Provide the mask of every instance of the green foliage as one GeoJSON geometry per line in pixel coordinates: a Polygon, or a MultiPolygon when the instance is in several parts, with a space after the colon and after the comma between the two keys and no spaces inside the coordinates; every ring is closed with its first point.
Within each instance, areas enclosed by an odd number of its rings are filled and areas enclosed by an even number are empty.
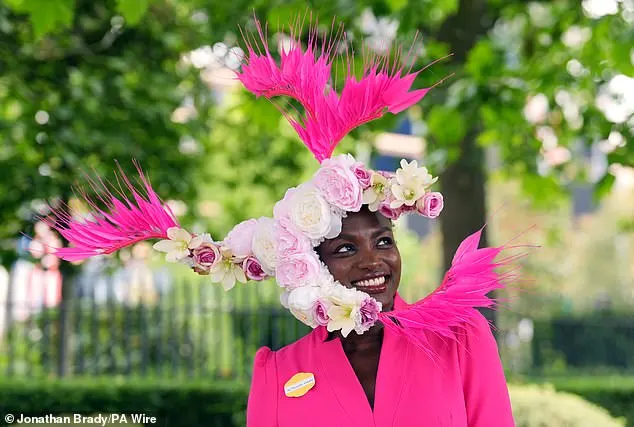
{"type": "Polygon", "coordinates": [[[387,3],[389,7],[392,12],[398,12],[408,5],[408,0],[387,0],[387,3]]]}
{"type": "Polygon", "coordinates": [[[590,377],[576,376],[556,377],[548,378],[548,382],[551,384],[559,391],[577,394],[589,401],[608,409],[613,416],[627,418],[627,427],[634,427],[634,377],[628,377],[620,375],[609,377],[600,376],[590,377]]]}
{"type": "MultiPolygon", "coordinates": [[[[503,244],[515,238],[520,233],[527,232],[520,240],[540,247],[527,251],[528,255],[521,263],[522,274],[530,283],[523,284],[521,293],[509,291],[509,315],[514,316],[518,313],[533,319],[548,319],[552,317],[575,315],[590,333],[590,322],[585,322],[582,318],[591,318],[599,306],[620,313],[631,312],[634,302],[634,297],[631,291],[634,278],[630,268],[634,261],[634,233],[625,232],[621,226],[631,218],[634,207],[631,190],[615,191],[600,202],[594,211],[571,220],[573,205],[565,199],[548,198],[547,209],[534,207],[524,196],[517,179],[509,180],[507,176],[492,175],[489,184],[489,205],[499,210],[491,227],[493,240],[498,244],[503,244]]],[[[600,335],[601,322],[597,319],[593,335],[600,335]]],[[[535,176],[534,184],[538,185],[539,179],[535,176]]]]}
{"type": "Polygon", "coordinates": [[[130,25],[134,25],[138,24],[142,17],[144,16],[148,9],[152,0],[137,0],[133,1],[127,0],[117,0],[117,10],[122,14],[126,21],[130,25]]]}
{"type": "MultiPolygon", "coordinates": [[[[381,16],[400,20],[398,39],[407,51],[417,31],[425,36],[414,45],[415,69],[449,53],[466,52],[425,70],[416,80],[416,87],[429,86],[454,73],[455,77],[431,91],[415,110],[426,123],[429,158],[446,165],[456,158],[466,134],[479,133],[478,143],[496,149],[504,168],[495,175],[501,179],[520,178],[521,188],[535,202],[550,209],[566,194],[571,183],[588,179],[587,162],[574,150],[605,140],[614,130],[626,141],[632,140],[631,118],[620,123],[609,121],[596,105],[596,97],[613,75],[634,73],[629,47],[634,43],[630,16],[621,2],[619,13],[591,19],[584,11],[582,1],[564,0],[548,2],[488,1],[486,10],[464,9],[476,3],[451,0],[336,2],[261,1],[243,0],[222,3],[205,0],[170,1],[162,0],[92,2],[85,0],[62,0],[39,9],[25,0],[9,0],[0,10],[0,67],[7,71],[0,79],[0,235],[12,238],[29,229],[26,225],[42,199],[68,198],[70,185],[81,179],[80,167],[110,178],[114,159],[118,159],[128,173],[134,173],[129,159],[139,159],[162,197],[182,200],[189,210],[182,224],[196,232],[207,231],[220,238],[239,220],[270,214],[274,204],[288,187],[304,180],[317,165],[274,106],[243,92],[230,93],[228,105],[220,112],[211,107],[210,89],[202,83],[198,71],[179,66],[180,55],[193,48],[223,40],[232,45],[240,40],[238,25],[250,30],[251,9],[262,19],[270,19],[271,53],[277,55],[274,30],[291,16],[313,10],[325,30],[334,14],[351,30],[357,55],[363,38],[357,19],[366,7],[381,16]],[[537,167],[547,148],[538,133],[550,128],[559,146],[571,150],[572,159],[545,172],[537,167]],[[548,111],[536,122],[528,122],[523,113],[526,102],[541,94],[548,100],[548,111]],[[193,102],[197,115],[186,123],[173,123],[169,116],[187,98],[193,102]],[[584,42],[571,47],[563,35],[574,29],[588,35],[584,42]],[[194,141],[196,149],[188,154],[179,150],[180,141],[194,141]],[[575,102],[573,114],[561,99],[564,93],[575,102]],[[472,33],[479,24],[484,25],[477,37],[453,37],[472,33]]],[[[607,260],[620,252],[609,246],[615,234],[596,223],[593,228],[605,237],[586,244],[587,253],[596,252],[604,262],[575,261],[576,268],[566,269],[567,263],[552,263],[580,241],[571,237],[576,231],[570,226],[553,252],[542,263],[528,267],[549,274],[549,283],[541,285],[559,302],[570,296],[592,300],[585,290],[605,288],[608,283],[616,296],[617,272],[607,260]]],[[[338,152],[371,140],[372,132],[392,128],[396,119],[389,116],[351,133],[338,152]]],[[[634,164],[633,144],[623,144],[607,156],[610,163],[634,164]]],[[[597,185],[597,195],[606,196],[613,187],[614,178],[608,174],[597,185]]],[[[627,218],[618,222],[620,230],[627,230],[633,222],[627,218]]],[[[553,307],[552,303],[530,308],[541,312],[553,307]]],[[[415,282],[435,283],[432,279],[418,277],[415,282]]]]}
{"type": "MultiPolygon", "coordinates": [[[[75,10],[76,0],[58,0],[54,1],[42,0],[7,0],[6,5],[13,9],[15,12],[28,14],[32,27],[35,39],[40,39],[46,35],[58,31],[67,29],[71,27],[76,14],[75,10]]],[[[147,12],[148,8],[153,0],[117,0],[117,5],[116,10],[123,15],[127,24],[132,26],[136,25],[147,12]]]]}
{"type": "Polygon", "coordinates": [[[427,119],[430,135],[434,138],[434,142],[447,146],[453,145],[458,143],[465,137],[467,129],[464,116],[458,111],[444,107],[434,107],[430,112],[427,119]]]}
{"type": "MultiPolygon", "coordinates": [[[[193,379],[161,380],[135,378],[130,380],[95,377],[49,381],[22,381],[3,380],[0,395],[0,410],[4,413],[22,413],[34,416],[50,413],[58,415],[77,413],[85,414],[112,413],[144,413],[150,416],[156,416],[159,422],[172,426],[220,426],[227,427],[244,425],[248,386],[240,383],[212,382],[193,379]]],[[[627,414],[614,409],[612,404],[619,396],[615,390],[608,390],[603,381],[585,381],[586,387],[554,383],[557,391],[551,386],[509,384],[509,388],[515,419],[518,427],[543,427],[624,426],[624,422],[611,417],[606,410],[573,394],[603,394],[606,406],[617,416],[631,415],[631,404],[627,414]]],[[[632,402],[632,388],[622,388],[623,403],[632,402]]],[[[627,406],[621,408],[628,411],[627,406]]]]}
{"type": "Polygon", "coordinates": [[[60,29],[69,27],[73,23],[74,14],[75,0],[60,0],[56,1],[38,0],[7,0],[6,5],[11,7],[15,12],[28,14],[32,25],[35,39],[39,39],[46,34],[60,29]]]}
{"type": "Polygon", "coordinates": [[[582,398],[573,394],[557,391],[551,386],[525,385],[509,385],[514,417],[517,427],[593,427],[597,426],[608,427],[614,427],[625,426],[624,420],[611,417],[608,411],[595,404],[586,401],[582,398]]]}
{"type": "Polygon", "coordinates": [[[5,130],[0,135],[0,195],[0,236],[15,237],[20,232],[31,232],[27,225],[42,203],[59,199],[67,203],[72,195],[71,188],[78,183],[87,188],[84,173],[96,173],[110,181],[114,181],[115,159],[129,176],[137,176],[131,160],[137,160],[145,170],[159,194],[166,199],[174,198],[187,202],[197,198],[196,178],[205,164],[204,157],[183,152],[178,147],[184,137],[199,138],[208,132],[203,120],[192,120],[186,124],[173,122],[170,115],[189,96],[194,101],[199,118],[208,116],[211,105],[206,89],[196,74],[181,70],[178,65],[182,52],[194,47],[191,42],[202,38],[201,28],[185,24],[190,11],[172,8],[171,3],[162,3],[162,8],[152,9],[150,18],[135,28],[129,28],[114,20],[115,2],[94,2],[82,0],[75,5],[75,24],[72,31],[60,32],[41,40],[35,39],[28,30],[31,23],[0,6],[0,32],[4,41],[0,46],[0,68],[9,71],[0,76],[0,111],[4,111],[0,124],[5,130]]]}
{"type": "Polygon", "coordinates": [[[298,185],[316,170],[317,164],[309,150],[303,149],[294,132],[273,105],[263,100],[256,100],[241,90],[225,94],[226,105],[209,118],[210,133],[207,142],[209,149],[214,155],[209,157],[198,184],[204,201],[220,208],[205,216],[205,209],[198,212],[205,224],[201,228],[220,238],[237,223],[250,217],[271,216],[274,203],[283,197],[288,187],[298,185]]]}
{"type": "Polygon", "coordinates": [[[548,371],[558,366],[562,369],[590,370],[589,369],[611,368],[615,370],[634,371],[634,337],[632,333],[634,329],[634,317],[630,315],[619,315],[615,313],[598,312],[578,317],[563,316],[535,322],[535,333],[532,345],[534,365],[536,369],[548,371]]]}
{"type": "Polygon", "coordinates": [[[222,382],[199,381],[193,378],[167,381],[144,379],[118,380],[111,378],[94,377],[48,381],[19,381],[3,380],[0,389],[0,411],[4,414],[23,414],[27,416],[42,416],[46,414],[63,415],[77,413],[88,415],[113,413],[134,414],[143,413],[157,418],[158,425],[197,427],[197,426],[228,427],[244,425],[247,394],[247,386],[222,382]]]}

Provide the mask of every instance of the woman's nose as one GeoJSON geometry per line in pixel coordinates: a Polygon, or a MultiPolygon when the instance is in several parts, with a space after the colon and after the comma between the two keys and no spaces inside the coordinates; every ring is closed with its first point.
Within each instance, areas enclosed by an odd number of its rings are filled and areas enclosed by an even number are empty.
{"type": "Polygon", "coordinates": [[[368,251],[363,253],[358,264],[359,268],[373,270],[383,264],[383,262],[379,254],[374,250],[372,251],[368,251]]]}

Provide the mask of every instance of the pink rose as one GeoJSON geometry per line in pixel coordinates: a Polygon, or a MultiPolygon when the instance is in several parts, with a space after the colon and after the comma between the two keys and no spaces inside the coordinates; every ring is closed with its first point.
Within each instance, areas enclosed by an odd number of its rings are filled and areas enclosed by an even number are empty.
{"type": "Polygon", "coordinates": [[[351,212],[355,212],[359,211],[362,205],[362,188],[358,179],[352,171],[345,158],[337,157],[324,160],[313,178],[313,183],[328,203],[345,211],[351,212]]]}
{"type": "Polygon", "coordinates": [[[391,220],[396,220],[400,217],[401,213],[401,209],[399,208],[391,208],[389,204],[384,202],[380,204],[378,211],[381,214],[391,220]]]}
{"type": "Polygon", "coordinates": [[[278,284],[283,287],[288,289],[292,289],[309,284],[315,284],[318,280],[321,268],[320,262],[315,252],[311,250],[310,251],[292,255],[288,258],[280,259],[275,273],[278,284]]]}
{"type": "Polygon", "coordinates": [[[249,219],[238,224],[229,232],[223,242],[226,247],[230,249],[235,257],[240,258],[245,258],[252,254],[252,246],[253,236],[258,224],[257,219],[249,219]]]}
{"type": "Polygon", "coordinates": [[[303,234],[291,227],[286,227],[278,222],[275,227],[276,251],[279,259],[287,258],[292,255],[307,252],[312,249],[311,241],[303,234]]]}
{"type": "Polygon", "coordinates": [[[390,205],[394,199],[391,193],[388,192],[386,199],[382,201],[379,205],[378,213],[380,213],[389,219],[393,220],[397,220],[402,214],[416,208],[413,205],[410,210],[407,205],[403,205],[397,208],[392,208],[390,205]]]}
{"type": "Polygon", "coordinates": [[[358,180],[359,183],[364,190],[370,186],[371,180],[371,172],[367,170],[361,162],[357,162],[352,166],[352,171],[358,180]]]}
{"type": "Polygon", "coordinates": [[[378,319],[378,315],[380,311],[380,308],[376,301],[372,298],[366,298],[362,303],[360,308],[361,324],[364,328],[368,328],[372,326],[378,319]]]}
{"type": "Polygon", "coordinates": [[[416,202],[416,208],[419,213],[424,216],[432,219],[438,217],[442,210],[444,206],[444,202],[442,194],[438,192],[431,192],[426,194],[416,202]]]}
{"type": "Polygon", "coordinates": [[[254,257],[250,256],[243,261],[243,269],[247,278],[251,280],[257,281],[261,281],[267,276],[258,260],[254,257]]]}
{"type": "Polygon", "coordinates": [[[313,306],[313,317],[317,324],[323,326],[327,326],[330,319],[327,313],[329,308],[321,301],[317,300],[313,306]]]}
{"type": "Polygon", "coordinates": [[[416,211],[416,205],[408,206],[404,204],[397,208],[392,208],[390,205],[394,199],[392,195],[388,192],[388,197],[380,203],[378,211],[380,213],[389,219],[394,220],[398,219],[404,214],[410,213],[416,211]]]}
{"type": "Polygon", "coordinates": [[[208,274],[211,268],[212,268],[220,261],[221,257],[219,248],[214,243],[203,242],[196,248],[192,250],[194,266],[193,267],[194,271],[200,274],[208,274]]]}

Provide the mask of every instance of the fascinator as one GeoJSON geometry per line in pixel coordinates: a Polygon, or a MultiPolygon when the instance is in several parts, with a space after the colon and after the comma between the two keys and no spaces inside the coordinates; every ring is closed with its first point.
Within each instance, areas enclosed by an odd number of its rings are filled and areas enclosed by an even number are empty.
{"type": "Polygon", "coordinates": [[[175,215],[154,190],[138,164],[141,185],[135,187],[121,171],[122,178],[133,197],[117,196],[104,186],[103,208],[83,194],[92,211],[87,219],[57,209],[47,220],[71,245],[54,250],[57,256],[67,261],[80,261],[93,256],[112,253],[140,241],[154,241],[153,249],[165,253],[166,261],[186,264],[196,273],[228,291],[238,284],[274,278],[282,289],[281,302],[298,320],[312,327],[323,326],[346,336],[353,331],[360,335],[379,322],[410,339],[423,350],[431,351],[422,330],[453,338],[456,328],[473,317],[477,308],[495,306],[495,301],[486,295],[503,286],[512,276],[496,274],[495,268],[508,261],[494,261],[504,247],[478,248],[481,230],[466,238],[458,248],[450,268],[439,287],[425,298],[396,311],[384,312],[379,302],[361,290],[348,288],[337,282],[314,250],[322,241],[336,237],[341,232],[342,220],[348,213],[360,211],[364,206],[393,220],[405,215],[420,215],[435,219],[443,209],[443,195],[430,189],[438,179],[417,162],[403,159],[395,173],[373,170],[349,154],[332,155],[338,144],[352,129],[388,114],[398,114],[420,101],[432,88],[410,90],[420,71],[406,72],[398,59],[391,61],[377,55],[368,59],[359,78],[353,74],[352,56],[340,50],[339,36],[318,37],[317,26],[308,29],[308,43],[302,44],[300,27],[292,31],[290,48],[279,51],[279,58],[275,58],[268,48],[266,31],[256,19],[256,33],[244,36],[246,46],[244,62],[236,74],[245,89],[257,97],[272,101],[277,97],[289,97],[304,108],[300,117],[278,107],[320,166],[310,180],[292,188],[273,206],[271,217],[252,218],[235,225],[222,241],[214,241],[209,234],[192,234],[180,225],[175,215]],[[340,92],[333,85],[332,67],[335,59],[343,62],[347,71],[340,92]]]}

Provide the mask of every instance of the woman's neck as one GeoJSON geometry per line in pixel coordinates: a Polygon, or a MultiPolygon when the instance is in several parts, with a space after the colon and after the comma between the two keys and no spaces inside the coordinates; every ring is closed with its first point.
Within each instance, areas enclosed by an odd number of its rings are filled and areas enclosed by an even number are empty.
{"type": "Polygon", "coordinates": [[[343,337],[339,331],[333,332],[329,334],[329,339],[337,337],[341,339],[343,349],[347,354],[357,352],[361,352],[378,348],[380,349],[383,339],[384,328],[382,324],[377,324],[364,333],[360,335],[353,331],[346,337],[343,337]]]}

